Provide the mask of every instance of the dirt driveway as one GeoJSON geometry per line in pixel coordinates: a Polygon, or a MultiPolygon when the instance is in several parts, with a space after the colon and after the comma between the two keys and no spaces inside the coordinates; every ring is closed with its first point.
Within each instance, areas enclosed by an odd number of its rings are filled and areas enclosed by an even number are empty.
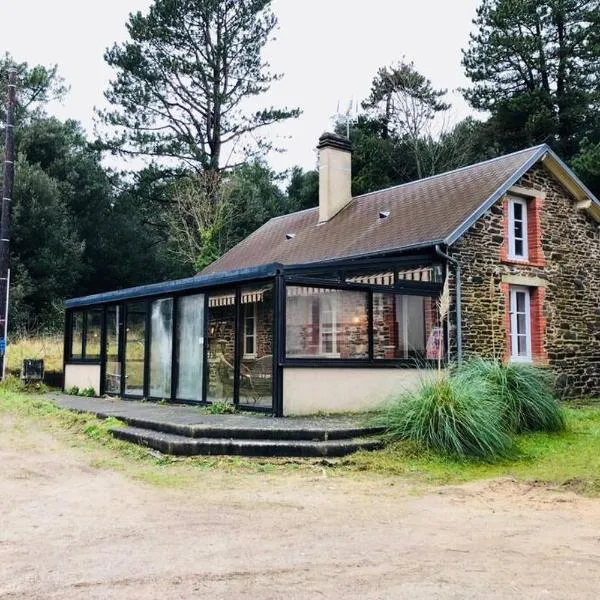
{"type": "Polygon", "coordinates": [[[401,481],[376,477],[327,477],[319,473],[235,474],[214,471],[198,472],[197,486],[171,489],[144,483],[118,472],[92,467],[88,453],[42,431],[15,429],[0,421],[0,598],[112,599],[233,598],[388,598],[392,599],[445,598],[598,598],[600,594],[600,502],[501,481],[416,491],[401,481]]]}

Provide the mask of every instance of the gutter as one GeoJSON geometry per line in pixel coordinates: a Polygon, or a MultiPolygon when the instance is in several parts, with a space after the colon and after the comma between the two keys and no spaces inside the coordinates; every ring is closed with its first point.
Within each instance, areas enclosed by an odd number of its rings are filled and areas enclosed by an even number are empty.
{"type": "MultiPolygon", "coordinates": [[[[461,363],[463,355],[462,338],[462,308],[461,271],[459,262],[442,251],[439,245],[435,245],[435,250],[437,255],[446,260],[447,263],[451,263],[455,268],[456,280],[456,328],[457,350],[457,358],[459,363],[461,363]]],[[[449,343],[448,344],[448,356],[450,356],[450,352],[449,343]]]]}

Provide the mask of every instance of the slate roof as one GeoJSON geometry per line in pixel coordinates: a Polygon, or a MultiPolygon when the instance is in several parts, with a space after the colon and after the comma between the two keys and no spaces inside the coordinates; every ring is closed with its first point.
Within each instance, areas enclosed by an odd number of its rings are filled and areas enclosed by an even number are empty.
{"type": "Polygon", "coordinates": [[[271,219],[259,229],[202,271],[202,275],[211,274],[270,263],[300,264],[406,250],[442,243],[450,243],[459,236],[494,202],[528,170],[538,161],[551,151],[545,144],[435,176],[355,197],[344,209],[328,222],[318,224],[318,207],[271,219]],[[381,212],[390,212],[387,218],[380,218],[381,212]]]}

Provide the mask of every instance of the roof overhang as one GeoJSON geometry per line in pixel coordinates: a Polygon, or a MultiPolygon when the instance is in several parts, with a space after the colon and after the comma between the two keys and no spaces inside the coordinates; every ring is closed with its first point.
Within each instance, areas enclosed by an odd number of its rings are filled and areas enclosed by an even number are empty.
{"type": "Polygon", "coordinates": [[[522,176],[540,161],[557,180],[576,200],[576,209],[585,210],[596,222],[600,223],[600,202],[578,177],[558,156],[548,145],[542,144],[537,150],[533,156],[520,168],[473,213],[443,241],[448,246],[455,242],[520,180],[522,176]]]}
{"type": "Polygon", "coordinates": [[[276,276],[282,270],[282,265],[278,263],[272,263],[266,265],[211,275],[199,276],[140,286],[82,297],[67,300],[64,308],[75,308],[142,298],[155,297],[193,290],[201,291],[233,284],[265,279],[276,276]]]}
{"type": "Polygon", "coordinates": [[[542,159],[542,163],[565,189],[576,199],[576,206],[579,210],[583,210],[589,214],[596,222],[600,223],[600,202],[577,176],[551,149],[547,153],[542,159]]]}

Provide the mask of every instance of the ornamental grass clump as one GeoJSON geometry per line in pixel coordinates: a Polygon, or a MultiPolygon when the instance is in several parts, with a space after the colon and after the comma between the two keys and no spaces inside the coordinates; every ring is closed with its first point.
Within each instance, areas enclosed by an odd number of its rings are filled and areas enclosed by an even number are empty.
{"type": "Polygon", "coordinates": [[[512,445],[512,439],[504,426],[502,408],[495,402],[487,399],[485,382],[467,382],[466,379],[440,375],[430,380],[423,380],[418,390],[405,393],[396,399],[379,418],[379,424],[383,425],[390,440],[409,440],[423,445],[445,455],[460,457],[476,457],[488,460],[508,455],[512,445]]]}
{"type": "Polygon", "coordinates": [[[495,361],[488,361],[481,359],[473,359],[460,367],[454,377],[463,379],[468,384],[485,382],[488,388],[487,394],[490,399],[503,407],[505,424],[512,432],[519,433],[539,431],[548,432],[559,432],[565,430],[565,420],[564,413],[554,393],[551,376],[543,370],[527,365],[510,363],[506,364],[495,361]]]}

